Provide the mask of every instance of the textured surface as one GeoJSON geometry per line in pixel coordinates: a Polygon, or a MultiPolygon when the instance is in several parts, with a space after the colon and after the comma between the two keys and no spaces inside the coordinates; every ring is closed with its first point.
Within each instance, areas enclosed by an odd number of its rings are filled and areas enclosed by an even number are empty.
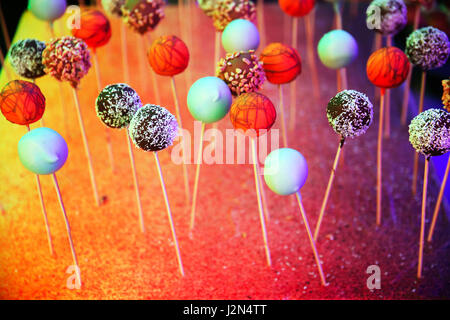
{"type": "MultiPolygon", "coordinates": [[[[163,199],[152,154],[137,150],[135,154],[147,231],[146,235],[140,232],[131,171],[129,163],[125,130],[110,130],[116,164],[115,174],[110,172],[103,125],[95,114],[96,85],[93,69],[81,81],[79,95],[100,192],[108,201],[98,209],[93,203],[83,147],[69,85],[63,84],[63,107],[60,103],[58,81],[47,76],[37,81],[48,100],[44,118],[49,126],[62,134],[69,146],[69,156],[66,164],[57,174],[70,222],[84,286],[80,291],[66,289],[66,269],[72,263],[63,221],[51,179],[43,176],[42,183],[56,254],[55,258],[50,257],[33,175],[23,168],[17,156],[17,143],[26,130],[0,117],[1,150],[0,183],[0,298],[76,299],[134,298],[139,299],[325,299],[329,298],[380,299],[405,298],[450,298],[450,236],[446,210],[440,213],[433,243],[424,245],[424,277],[420,282],[415,279],[417,263],[421,194],[411,197],[411,181],[414,149],[409,145],[407,127],[399,127],[401,88],[393,89],[391,139],[384,141],[383,166],[383,218],[381,227],[375,228],[376,143],[378,119],[378,102],[374,97],[375,90],[366,77],[364,70],[374,35],[366,26],[363,7],[357,19],[344,14],[345,27],[360,31],[356,35],[361,48],[360,56],[349,68],[349,88],[367,93],[375,107],[374,122],[366,134],[345,144],[343,161],[339,166],[317,245],[329,286],[322,288],[295,198],[278,196],[265,189],[271,216],[267,226],[273,262],[272,270],[266,267],[251,165],[203,165],[201,170],[196,227],[193,237],[189,237],[189,207],[185,207],[181,168],[169,159],[170,148],[159,153],[187,277],[180,278],[163,199]],[[367,266],[378,264],[381,270],[381,290],[370,291],[366,286],[367,266]],[[63,113],[64,109],[68,119],[66,128],[63,113]]],[[[305,156],[309,166],[308,180],[302,190],[302,198],[311,227],[315,226],[339,139],[328,123],[326,115],[327,101],[336,94],[335,72],[318,64],[323,101],[319,103],[313,100],[310,68],[306,65],[297,82],[297,128],[290,136],[290,147],[297,149],[305,156]]],[[[193,120],[185,106],[186,88],[197,79],[214,73],[214,30],[211,20],[199,10],[191,15],[196,22],[193,26],[194,41],[191,63],[186,72],[176,78],[184,125],[193,133],[193,120]]],[[[130,32],[128,36],[131,83],[145,103],[155,103],[152,88],[147,78],[149,71],[144,52],[136,50],[140,37],[130,32]]],[[[123,82],[120,59],[120,24],[112,20],[113,36],[107,47],[98,50],[104,84],[123,82]]],[[[267,43],[274,41],[290,42],[290,31],[282,40],[284,19],[281,10],[277,6],[266,6],[267,43]]],[[[26,13],[20,25],[15,39],[30,37],[48,41],[46,24],[26,13]]],[[[315,43],[331,27],[332,15],[331,5],[318,6],[315,43]]],[[[185,39],[177,29],[178,17],[176,8],[168,7],[166,18],[156,30],[156,35],[173,33],[185,39]]],[[[163,104],[174,112],[169,79],[157,76],[163,104]]],[[[427,221],[431,216],[439,186],[431,178],[427,206],[427,221]]],[[[277,87],[265,82],[263,90],[277,105],[277,87]]],[[[306,56],[303,28],[299,28],[299,54],[306,56]]],[[[221,130],[233,128],[226,116],[218,125],[221,130]]],[[[63,21],[56,21],[56,34],[61,37],[63,21]]],[[[189,169],[191,186],[196,168],[192,165],[189,169]]],[[[424,158],[420,157],[420,178],[424,158]]],[[[278,118],[273,129],[280,127],[278,118]]],[[[285,102],[289,101],[286,87],[285,102]]]]}

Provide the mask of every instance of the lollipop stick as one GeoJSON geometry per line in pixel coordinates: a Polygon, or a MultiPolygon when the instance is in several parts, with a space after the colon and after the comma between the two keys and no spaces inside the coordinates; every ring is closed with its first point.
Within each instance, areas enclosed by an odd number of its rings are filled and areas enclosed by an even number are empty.
{"type": "Polygon", "coordinates": [[[128,132],[128,130],[126,130],[127,140],[128,150],[133,177],[134,187],[135,187],[136,201],[137,201],[139,218],[140,228],[143,233],[145,232],[145,228],[143,214],[141,199],[139,190],[139,186],[138,182],[137,173],[135,165],[135,161],[133,152],[130,139],[128,132]]]}
{"type": "Polygon", "coordinates": [[[296,195],[296,196],[300,210],[303,221],[305,226],[314,256],[318,269],[321,279],[322,285],[326,287],[326,282],[321,263],[319,257],[317,249],[315,244],[315,240],[313,239],[311,231],[305,211],[304,207],[303,206],[300,193],[297,190],[296,195]]]}
{"type": "Polygon", "coordinates": [[[64,220],[65,222],[67,233],[68,238],[71,251],[74,265],[76,266],[76,271],[78,279],[79,284],[81,287],[81,275],[80,275],[78,262],[74,246],[72,238],[70,225],[68,219],[62,198],[57,178],[54,172],[52,175],[55,189],[58,197],[59,202],[63,215],[64,220]]]}
{"type": "Polygon", "coordinates": [[[336,29],[342,29],[342,20],[340,6],[340,1],[338,0],[333,2],[333,7],[335,15],[336,23],[336,29]]]}
{"type": "Polygon", "coordinates": [[[159,176],[161,186],[163,193],[167,211],[169,221],[171,229],[172,236],[175,246],[178,263],[180,272],[183,277],[184,275],[184,271],[180,253],[179,245],[175,231],[173,220],[167,194],[160,164],[157,152],[153,152],[155,159],[159,176]]]}
{"type": "Polygon", "coordinates": [[[190,225],[190,230],[193,230],[195,222],[196,201],[197,199],[198,187],[200,171],[200,165],[202,160],[203,150],[203,139],[205,127],[205,123],[202,123],[201,130],[199,145],[199,147],[197,155],[196,171],[195,175],[194,186],[192,204],[191,210],[190,225]]]}
{"type": "Polygon", "coordinates": [[[121,42],[122,60],[123,76],[125,83],[129,83],[130,80],[130,76],[128,64],[128,56],[127,39],[127,35],[126,26],[125,24],[121,22],[121,42]]]}
{"type": "Polygon", "coordinates": [[[2,7],[0,4],[0,23],[6,46],[6,49],[9,50],[11,43],[9,35],[7,29],[7,27],[3,13],[2,7]]]}
{"type": "Polygon", "coordinates": [[[426,207],[427,189],[428,179],[429,159],[429,157],[427,157],[425,163],[424,174],[423,193],[422,197],[421,220],[421,224],[419,244],[419,254],[418,263],[417,278],[421,278],[422,274],[423,255],[424,239],[425,229],[426,207]]]}
{"type": "Polygon", "coordinates": [[[258,180],[258,175],[257,156],[255,140],[254,138],[251,138],[251,143],[253,163],[255,184],[258,202],[259,215],[260,219],[263,237],[264,243],[267,262],[268,266],[270,267],[272,263],[271,262],[270,250],[268,245],[268,241],[266,228],[263,210],[262,203],[260,187],[258,180]]]}
{"type": "Polygon", "coordinates": [[[282,88],[280,84],[278,84],[279,98],[279,106],[281,118],[282,137],[283,141],[284,147],[288,147],[287,136],[285,120],[284,112],[283,99],[283,95],[282,88]]]}
{"type": "Polygon", "coordinates": [[[265,17],[264,10],[264,0],[256,0],[257,4],[257,14],[258,26],[258,30],[260,30],[261,38],[261,47],[264,48],[265,48],[266,39],[265,22],[264,15],[265,17]]]}
{"type": "Polygon", "coordinates": [[[82,116],[77,92],[75,88],[72,88],[75,105],[77,112],[80,129],[82,136],[85,151],[88,162],[89,173],[95,201],[96,205],[99,206],[100,204],[97,188],[94,172],[92,162],[92,160],[88,144],[84,126],[84,122],[82,116]]]}
{"type": "MultiPolygon", "coordinates": [[[[401,121],[402,125],[406,125],[407,117],[407,112],[409,104],[410,85],[411,81],[412,73],[412,68],[410,68],[407,78],[405,82],[404,90],[403,101],[401,116],[401,121]]],[[[415,31],[418,27],[420,19],[420,5],[415,5],[414,8],[414,19],[413,28],[415,31]]]]}
{"type": "Polygon", "coordinates": [[[338,71],[340,75],[341,83],[341,90],[345,90],[348,89],[348,85],[347,76],[346,68],[340,68],[338,71]]]}
{"type": "MultiPolygon", "coordinates": [[[[155,73],[151,67],[147,64],[151,77],[153,87],[154,95],[154,99],[156,99],[156,103],[161,103],[161,99],[158,85],[155,73]]],[[[151,39],[150,34],[147,34],[147,38],[146,38],[149,48],[150,48],[152,43],[151,39]]]]}
{"type": "MultiPolygon", "coordinates": [[[[185,190],[186,201],[189,205],[190,201],[190,193],[189,182],[188,171],[186,161],[186,154],[184,148],[185,143],[182,143],[183,161],[183,171],[185,190]]],[[[179,128],[183,128],[181,115],[179,106],[179,102],[174,78],[172,75],[171,80],[171,84],[174,102],[175,102],[176,112],[177,119],[179,124],[179,128]]]]}
{"type": "Polygon", "coordinates": [[[446,184],[450,169],[450,156],[447,162],[447,165],[443,180],[441,184],[441,185],[436,205],[434,211],[432,221],[429,232],[427,240],[429,242],[431,242],[436,223],[438,215],[444,192],[446,184]]]}
{"type": "Polygon", "coordinates": [[[376,224],[379,226],[381,223],[381,214],[382,192],[382,139],[383,129],[384,109],[384,105],[385,91],[382,87],[380,95],[380,109],[379,126],[378,135],[377,158],[377,193],[376,216],[376,224]]]}
{"type": "Polygon", "coordinates": [[[215,41],[214,58],[214,65],[213,74],[217,73],[216,72],[216,67],[220,58],[220,39],[221,33],[218,31],[216,31],[215,36],[215,41]]]}
{"type": "MultiPolygon", "coordinates": [[[[289,126],[289,130],[292,131],[295,129],[295,116],[296,112],[295,108],[296,92],[296,80],[294,79],[290,84],[290,101],[289,126]]],[[[292,22],[292,47],[297,50],[297,36],[298,22],[298,18],[293,17],[292,22]]]]}
{"type": "MultiPolygon", "coordinates": [[[[267,199],[264,187],[263,177],[259,174],[258,175],[261,193],[262,200],[263,206],[264,215],[267,221],[270,221],[270,214],[268,208],[267,199]]],[[[261,172],[260,166],[258,161],[256,161],[257,165],[257,168],[258,172],[261,172]]]]}
{"type": "MultiPolygon", "coordinates": [[[[114,173],[115,169],[113,152],[111,140],[111,136],[110,129],[106,127],[105,128],[105,133],[106,137],[108,154],[110,162],[111,171],[114,173]]],[[[102,84],[100,70],[98,60],[98,56],[96,50],[94,50],[93,53],[94,67],[95,71],[98,90],[99,93],[102,89],[102,84]]]]}
{"type": "MultiPolygon", "coordinates": [[[[384,129],[384,137],[389,139],[390,135],[390,112],[391,114],[390,108],[391,94],[391,90],[387,89],[386,88],[385,110],[386,108],[384,122],[385,120],[384,129]]],[[[388,35],[386,39],[387,47],[393,46],[392,45],[392,36],[388,35]]]]}
{"type": "Polygon", "coordinates": [[[308,48],[307,49],[309,65],[311,70],[311,74],[313,85],[314,95],[317,102],[320,102],[319,78],[318,75],[316,61],[314,51],[314,36],[313,32],[312,23],[313,16],[315,11],[313,10],[310,14],[306,15],[305,20],[304,18],[307,44],[308,48]]]}
{"type": "Polygon", "coordinates": [[[335,174],[339,161],[340,156],[345,140],[344,138],[341,138],[336,154],[333,165],[330,175],[324,198],[322,203],[320,212],[317,224],[315,229],[314,236],[314,241],[317,241],[318,236],[323,218],[325,210],[327,204],[331,189],[334,179],[335,174]]]}
{"type": "MultiPolygon", "coordinates": [[[[414,156],[413,178],[412,183],[412,194],[415,195],[417,191],[418,166],[419,157],[418,159],[418,153],[415,153],[414,156]]],[[[423,110],[424,99],[424,95],[426,84],[426,71],[422,71],[420,95],[419,106],[418,114],[420,114],[423,110]]]]}

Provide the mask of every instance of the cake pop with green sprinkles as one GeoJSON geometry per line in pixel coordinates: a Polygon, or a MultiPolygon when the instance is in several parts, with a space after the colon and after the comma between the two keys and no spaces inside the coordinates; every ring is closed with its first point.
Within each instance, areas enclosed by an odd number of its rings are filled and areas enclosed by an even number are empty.
{"type": "Polygon", "coordinates": [[[440,109],[428,109],[415,117],[411,122],[409,126],[409,140],[411,144],[418,153],[421,153],[427,157],[442,155],[450,151],[450,115],[447,111],[440,109]]]}

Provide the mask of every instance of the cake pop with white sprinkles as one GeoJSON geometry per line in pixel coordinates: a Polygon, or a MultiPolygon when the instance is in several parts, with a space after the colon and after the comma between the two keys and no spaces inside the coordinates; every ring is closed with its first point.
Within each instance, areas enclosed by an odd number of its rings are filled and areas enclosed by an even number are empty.
{"type": "Polygon", "coordinates": [[[96,111],[97,115],[106,126],[113,128],[123,128],[128,126],[133,116],[142,105],[141,99],[134,89],[124,83],[110,84],[101,91],[96,100],[96,111]]]}
{"type": "Polygon", "coordinates": [[[147,104],[138,110],[134,115],[129,126],[129,134],[134,144],[145,151],[154,152],[162,150],[172,145],[174,140],[177,136],[178,128],[178,124],[174,115],[173,115],[165,108],[157,105],[147,104]]]}
{"type": "Polygon", "coordinates": [[[440,109],[428,109],[415,117],[411,122],[409,126],[409,140],[416,151],[423,154],[427,157],[432,156],[437,156],[442,155],[450,151],[450,115],[447,111],[440,109]]]}
{"type": "Polygon", "coordinates": [[[25,39],[19,41],[15,43],[11,46],[10,55],[11,63],[14,69],[18,75],[25,78],[32,79],[38,78],[45,75],[45,67],[42,62],[42,53],[46,47],[45,43],[35,39],[25,39]]]}
{"type": "Polygon", "coordinates": [[[407,22],[407,10],[406,6],[402,0],[375,0],[371,2],[366,11],[366,21],[368,26],[371,26],[373,22],[375,27],[374,30],[383,34],[384,35],[395,35],[404,28],[407,22]]]}
{"type": "Polygon", "coordinates": [[[438,68],[445,64],[450,54],[450,45],[449,40],[445,32],[433,27],[426,27],[413,31],[408,37],[406,41],[406,48],[405,52],[412,64],[420,67],[424,71],[438,68]]]}
{"type": "Polygon", "coordinates": [[[373,105],[365,94],[354,90],[345,90],[340,92],[330,100],[327,106],[327,118],[334,131],[339,134],[342,138],[355,137],[362,135],[366,132],[373,120],[373,105]]]}

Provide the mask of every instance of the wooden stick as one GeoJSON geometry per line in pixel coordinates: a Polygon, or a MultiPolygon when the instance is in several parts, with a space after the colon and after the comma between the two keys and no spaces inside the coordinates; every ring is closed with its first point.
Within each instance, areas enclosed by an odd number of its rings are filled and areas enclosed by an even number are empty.
{"type": "MultiPolygon", "coordinates": [[[[290,84],[290,104],[289,109],[290,107],[289,118],[289,131],[293,131],[295,128],[296,103],[295,105],[296,97],[296,80],[293,80],[290,84]]],[[[297,49],[297,36],[298,22],[298,18],[293,17],[292,20],[292,47],[296,49],[297,49]]]]}
{"type": "MultiPolygon", "coordinates": [[[[413,174],[412,187],[412,194],[416,196],[417,188],[418,166],[419,157],[418,153],[415,153],[414,156],[413,174]]],[[[421,84],[420,94],[419,107],[418,114],[419,114],[423,111],[424,97],[425,90],[426,84],[426,71],[422,71],[421,84]]]]}
{"type": "Polygon", "coordinates": [[[348,89],[348,85],[347,76],[346,68],[344,67],[345,68],[340,68],[338,71],[340,75],[341,83],[341,91],[344,90],[348,89]]]}
{"type": "Polygon", "coordinates": [[[281,120],[282,135],[283,143],[284,147],[288,147],[288,143],[287,136],[285,120],[284,113],[283,98],[283,94],[281,84],[278,84],[279,100],[279,107],[281,118],[280,116],[281,120]]]}
{"type": "Polygon", "coordinates": [[[163,193],[167,211],[167,213],[171,229],[172,236],[175,246],[178,263],[180,272],[183,277],[184,275],[184,271],[178,242],[174,226],[173,220],[169,203],[166,189],[159,160],[157,153],[158,152],[153,152],[155,159],[155,163],[156,163],[160,181],[161,186],[163,193]]]}
{"type": "Polygon", "coordinates": [[[376,223],[379,227],[381,224],[381,216],[382,194],[382,139],[383,129],[384,109],[384,105],[385,91],[382,87],[380,95],[380,107],[379,128],[378,133],[377,156],[377,198],[376,196],[377,201],[376,208],[376,223]]]}
{"type": "Polygon", "coordinates": [[[73,95],[75,103],[76,110],[77,112],[79,124],[82,137],[85,151],[88,162],[88,167],[90,176],[91,184],[93,191],[95,202],[97,206],[100,206],[100,202],[98,194],[97,188],[94,171],[93,169],[92,160],[85,131],[84,124],[81,112],[79,100],[77,92],[75,88],[72,88],[73,95]]]}
{"type": "Polygon", "coordinates": [[[126,128],[126,132],[127,140],[128,150],[133,177],[134,186],[135,188],[136,200],[138,207],[138,211],[139,221],[141,232],[145,233],[145,227],[143,213],[141,199],[139,190],[139,186],[136,168],[135,165],[135,161],[130,138],[128,132],[126,128]]]}
{"type": "Polygon", "coordinates": [[[313,239],[311,231],[305,211],[304,207],[303,206],[300,193],[297,190],[296,195],[297,201],[299,206],[302,218],[305,226],[314,256],[320,276],[322,285],[325,286],[327,285],[323,271],[318,252],[316,247],[315,242],[313,239]]]}
{"type": "Polygon", "coordinates": [[[251,138],[251,143],[253,162],[255,184],[258,203],[259,214],[264,243],[267,263],[269,267],[272,265],[270,251],[268,244],[268,240],[263,209],[261,196],[260,185],[258,181],[258,177],[257,154],[256,149],[255,138],[251,138]]]}
{"type": "Polygon", "coordinates": [[[425,229],[426,207],[427,189],[428,179],[429,163],[430,157],[427,157],[425,161],[424,175],[423,192],[422,198],[421,219],[421,224],[419,244],[419,254],[418,263],[417,278],[421,278],[422,274],[423,256],[424,239],[425,229]]]}
{"type": "MultiPolygon", "coordinates": [[[[104,130],[106,137],[107,147],[110,164],[110,167],[113,174],[115,171],[115,165],[113,152],[111,140],[111,135],[110,130],[106,125],[104,130]]],[[[95,69],[96,78],[98,90],[98,94],[102,89],[103,88],[101,78],[100,70],[98,60],[98,56],[96,50],[93,50],[94,69],[95,69]]]]}
{"type": "MultiPolygon", "coordinates": [[[[263,178],[259,173],[258,175],[261,193],[263,208],[265,219],[268,221],[270,221],[270,213],[268,207],[267,199],[264,186],[263,178]]],[[[261,172],[260,167],[258,162],[257,165],[258,172],[261,172]]]]}
{"type": "Polygon", "coordinates": [[[311,74],[313,85],[314,95],[317,103],[320,103],[320,90],[319,79],[316,62],[315,56],[314,37],[312,25],[312,17],[315,13],[315,9],[310,14],[306,15],[304,20],[305,24],[306,35],[307,45],[307,52],[308,58],[311,74]]]}
{"type": "Polygon", "coordinates": [[[258,30],[260,30],[261,40],[261,48],[265,48],[266,44],[266,36],[265,25],[265,21],[264,16],[265,18],[264,9],[264,0],[256,0],[257,4],[257,16],[258,26],[258,30]]]}
{"type": "Polygon", "coordinates": [[[121,44],[122,58],[122,62],[123,74],[124,82],[128,84],[130,81],[130,76],[128,62],[128,57],[127,38],[127,34],[126,27],[125,23],[121,22],[121,44]]]}
{"type": "MultiPolygon", "coordinates": [[[[411,67],[409,73],[405,82],[403,98],[403,102],[401,116],[401,121],[402,125],[406,125],[407,118],[407,114],[409,103],[409,101],[410,87],[413,68],[411,67]]],[[[420,19],[420,5],[415,5],[414,10],[414,17],[413,30],[415,30],[418,28],[420,19]]]]}
{"type": "MultiPolygon", "coordinates": [[[[53,256],[54,254],[54,249],[53,247],[51,234],[45,205],[39,175],[35,173],[35,177],[37,189],[41,207],[41,210],[43,215],[46,231],[50,254],[53,256]]],[[[26,125],[28,132],[30,131],[30,126],[26,125]]]]}
{"type": "MultiPolygon", "coordinates": [[[[150,66],[147,62],[147,64],[148,68],[150,72],[151,76],[152,83],[153,87],[154,95],[154,99],[156,99],[156,103],[159,104],[161,103],[161,99],[159,89],[158,83],[156,77],[156,75],[154,71],[150,66]]],[[[150,33],[148,33],[146,38],[149,49],[151,46],[152,42],[151,38],[150,33]]]]}
{"type": "Polygon", "coordinates": [[[196,171],[195,175],[194,186],[192,202],[191,210],[190,225],[190,230],[192,231],[194,227],[195,221],[196,202],[197,200],[198,187],[200,171],[200,165],[202,161],[203,149],[203,139],[205,128],[205,123],[202,123],[201,130],[200,138],[199,147],[197,155],[196,171]]]}
{"type": "MultiPolygon", "coordinates": [[[[391,95],[391,91],[390,89],[386,89],[385,96],[386,94],[385,103],[385,115],[384,122],[385,120],[384,129],[384,137],[389,139],[390,135],[390,112],[391,114],[390,107],[391,95]]],[[[389,35],[386,37],[386,41],[387,47],[391,47],[392,45],[392,37],[393,36],[389,35]]]]}
{"type": "Polygon", "coordinates": [[[449,156],[447,163],[447,165],[443,180],[441,184],[441,185],[436,205],[434,211],[432,221],[429,232],[427,240],[429,242],[431,242],[437,219],[440,207],[442,200],[450,169],[450,158],[449,156]]]}
{"type": "Polygon", "coordinates": [[[57,178],[54,172],[52,175],[55,189],[58,197],[59,202],[62,212],[66,227],[67,233],[68,238],[74,264],[76,268],[76,271],[78,279],[80,285],[81,287],[81,277],[78,263],[77,256],[75,250],[71,233],[71,229],[70,226],[66,212],[62,198],[57,178]]]}
{"type": "Polygon", "coordinates": [[[0,22],[3,35],[6,46],[7,51],[8,51],[11,45],[10,37],[9,36],[6,23],[1,4],[0,7],[0,22]]]}
{"type": "Polygon", "coordinates": [[[342,29],[342,19],[340,7],[341,5],[339,0],[337,0],[333,2],[333,7],[335,15],[336,23],[336,29],[342,29]]]}
{"type": "Polygon", "coordinates": [[[314,234],[314,241],[317,241],[318,236],[323,218],[325,210],[327,204],[331,189],[334,179],[336,171],[338,165],[341,152],[345,142],[345,138],[341,138],[338,147],[329,179],[325,194],[323,199],[319,216],[316,226],[314,234]]]}
{"type": "MultiPolygon", "coordinates": [[[[190,202],[190,196],[189,179],[188,170],[186,162],[186,154],[184,144],[184,140],[182,144],[183,160],[183,173],[185,189],[186,203],[189,204],[190,202]]],[[[179,128],[181,129],[183,128],[182,121],[179,104],[175,81],[174,77],[172,75],[171,80],[171,84],[174,102],[175,103],[177,120],[178,120],[179,128]]]]}
{"type": "Polygon", "coordinates": [[[213,74],[216,74],[216,69],[218,62],[220,58],[220,50],[221,32],[217,31],[215,33],[215,40],[214,59],[214,65],[213,74]]]}

